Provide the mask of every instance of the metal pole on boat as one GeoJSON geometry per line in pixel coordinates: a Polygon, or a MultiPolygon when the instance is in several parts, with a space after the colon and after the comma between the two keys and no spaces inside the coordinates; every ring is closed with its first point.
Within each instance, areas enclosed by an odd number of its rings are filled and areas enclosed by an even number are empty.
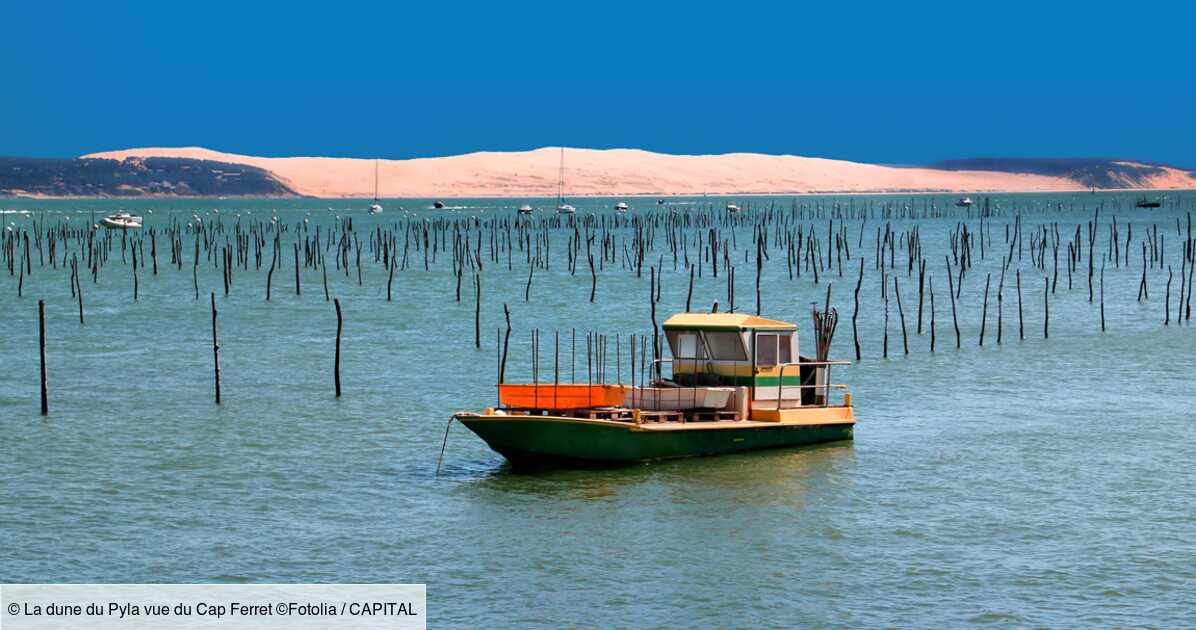
{"type": "Polygon", "coordinates": [[[501,406],[501,381],[502,377],[501,354],[501,328],[496,327],[496,406],[501,406]]]}
{"type": "Polygon", "coordinates": [[[559,346],[559,330],[554,331],[554,377],[553,400],[554,409],[558,407],[557,400],[559,385],[559,361],[560,357],[559,346]]]}
{"type": "Polygon", "coordinates": [[[621,345],[620,336],[617,332],[616,337],[616,383],[621,385],[621,352],[620,347],[621,345]]]}
{"type": "Polygon", "coordinates": [[[629,358],[630,366],[630,380],[632,388],[632,407],[637,409],[636,392],[637,394],[636,381],[636,367],[635,363],[636,353],[636,337],[633,333],[629,340],[630,348],[630,354],[629,358]]]}
{"type": "Polygon", "coordinates": [[[592,360],[592,333],[587,333],[586,343],[587,347],[587,406],[590,406],[592,402],[591,398],[593,381],[592,360]]]}
{"type": "Polygon", "coordinates": [[[538,398],[538,339],[539,329],[533,329],[532,334],[532,359],[534,403],[535,407],[539,409],[538,398]]]}

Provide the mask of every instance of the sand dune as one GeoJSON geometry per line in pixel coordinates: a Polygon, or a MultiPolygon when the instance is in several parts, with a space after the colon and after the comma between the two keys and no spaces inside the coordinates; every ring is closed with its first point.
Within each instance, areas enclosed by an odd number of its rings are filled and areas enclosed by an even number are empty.
{"type": "MultiPolygon", "coordinates": [[[[817,158],[740,153],[713,155],[670,155],[632,149],[568,149],[566,153],[566,195],[766,194],[836,192],[977,191],[1031,192],[1087,189],[1085,185],[1071,178],[988,171],[949,171],[920,168],[902,168],[817,158]]],[[[543,148],[524,152],[481,152],[455,156],[401,160],[379,160],[379,195],[389,197],[556,196],[559,148],[543,148]]],[[[267,169],[299,194],[323,197],[364,197],[373,195],[374,159],[310,157],[270,158],[237,155],[193,147],[189,148],[142,148],[97,153],[84,156],[123,159],[129,157],[183,157],[246,164],[267,169]]],[[[1196,188],[1196,178],[1184,171],[1168,169],[1150,180],[1150,188],[1196,188]]]]}

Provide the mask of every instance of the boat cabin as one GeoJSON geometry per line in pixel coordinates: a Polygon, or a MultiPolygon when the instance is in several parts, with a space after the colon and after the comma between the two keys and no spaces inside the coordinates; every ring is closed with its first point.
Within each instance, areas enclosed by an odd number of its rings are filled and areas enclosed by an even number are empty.
{"type": "Polygon", "coordinates": [[[797,325],[753,315],[730,313],[683,313],[670,317],[663,326],[672,355],[672,380],[682,387],[742,387],[752,410],[760,408],[779,409],[825,404],[826,366],[800,357],[797,325]]]}

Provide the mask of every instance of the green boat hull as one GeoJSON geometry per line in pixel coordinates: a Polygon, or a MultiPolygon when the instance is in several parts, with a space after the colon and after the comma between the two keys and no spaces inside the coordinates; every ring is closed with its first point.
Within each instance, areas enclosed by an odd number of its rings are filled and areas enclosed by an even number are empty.
{"type": "Polygon", "coordinates": [[[854,425],[850,423],[815,425],[761,425],[757,423],[741,427],[713,426],[706,428],[694,425],[678,430],[637,430],[634,426],[536,418],[503,418],[462,416],[457,419],[517,467],[542,466],[592,467],[618,465],[650,460],[702,456],[818,444],[852,439],[854,425]]]}

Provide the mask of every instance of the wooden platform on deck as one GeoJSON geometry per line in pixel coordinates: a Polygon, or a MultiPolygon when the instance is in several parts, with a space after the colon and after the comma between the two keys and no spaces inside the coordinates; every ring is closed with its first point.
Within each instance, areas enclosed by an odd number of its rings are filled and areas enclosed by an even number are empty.
{"type": "MultiPolygon", "coordinates": [[[[737,411],[717,410],[663,411],[639,410],[639,425],[656,427],[671,426],[686,426],[694,424],[744,426],[759,424],[766,425],[808,426],[834,424],[854,424],[854,416],[852,407],[838,406],[819,407],[808,406],[788,409],[753,409],[751,419],[743,418],[737,411]]],[[[635,410],[624,407],[597,407],[571,410],[523,409],[504,409],[505,413],[515,416],[566,418],[635,424],[635,410]]]]}

